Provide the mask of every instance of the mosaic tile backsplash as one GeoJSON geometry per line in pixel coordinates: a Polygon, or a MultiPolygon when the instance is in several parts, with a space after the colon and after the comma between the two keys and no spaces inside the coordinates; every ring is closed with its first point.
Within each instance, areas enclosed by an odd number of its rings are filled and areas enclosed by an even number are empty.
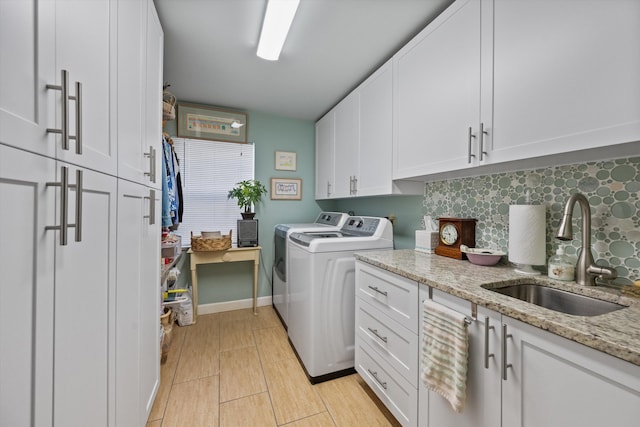
{"type": "Polygon", "coordinates": [[[509,204],[528,204],[526,194],[529,194],[530,204],[543,204],[546,208],[546,245],[547,259],[554,254],[559,244],[564,245],[568,255],[577,258],[581,244],[581,214],[577,203],[574,211],[573,220],[574,240],[563,242],[554,238],[567,200],[570,194],[577,192],[584,194],[590,202],[592,218],[592,250],[596,263],[615,267],[619,277],[612,282],[617,285],[630,284],[640,279],[640,157],[594,162],[441,181],[427,184],[424,202],[424,214],[434,218],[450,216],[457,217],[470,217],[478,219],[476,231],[476,247],[507,251],[508,245],[508,222],[509,204]]]}

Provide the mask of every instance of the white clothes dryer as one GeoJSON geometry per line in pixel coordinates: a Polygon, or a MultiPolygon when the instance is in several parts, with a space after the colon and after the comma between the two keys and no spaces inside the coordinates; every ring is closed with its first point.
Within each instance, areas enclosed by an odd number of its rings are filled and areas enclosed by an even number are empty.
{"type": "Polygon", "coordinates": [[[289,272],[288,281],[290,295],[288,337],[312,384],[349,374],[354,372],[355,320],[355,260],[354,253],[377,249],[393,249],[393,236],[391,223],[386,218],[351,216],[339,231],[307,233],[293,232],[288,239],[289,272]]]}

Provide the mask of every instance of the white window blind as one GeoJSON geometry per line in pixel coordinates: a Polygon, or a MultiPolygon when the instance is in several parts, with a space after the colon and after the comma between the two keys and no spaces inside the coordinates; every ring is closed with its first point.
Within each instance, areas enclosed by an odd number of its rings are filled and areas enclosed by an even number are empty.
{"type": "Polygon", "coordinates": [[[190,231],[198,235],[202,231],[220,231],[226,235],[233,229],[233,240],[235,244],[237,233],[237,220],[241,218],[236,199],[227,199],[228,191],[234,187],[236,183],[245,180],[254,179],[254,144],[244,144],[177,138],[173,138],[174,148],[179,159],[183,193],[183,212],[182,221],[176,233],[182,237],[182,246],[190,246],[190,231]]]}

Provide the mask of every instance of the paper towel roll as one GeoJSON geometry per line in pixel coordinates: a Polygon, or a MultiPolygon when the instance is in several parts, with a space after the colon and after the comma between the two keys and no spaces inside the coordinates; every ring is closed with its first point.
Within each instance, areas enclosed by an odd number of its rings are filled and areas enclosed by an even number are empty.
{"type": "Polygon", "coordinates": [[[511,205],[509,208],[509,244],[508,257],[509,261],[517,264],[534,265],[544,265],[546,262],[546,230],[545,205],[511,205]]]}

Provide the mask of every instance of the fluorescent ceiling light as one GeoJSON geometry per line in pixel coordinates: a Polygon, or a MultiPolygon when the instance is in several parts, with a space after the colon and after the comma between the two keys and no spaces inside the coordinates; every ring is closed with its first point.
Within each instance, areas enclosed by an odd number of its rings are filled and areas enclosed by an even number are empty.
{"type": "Polygon", "coordinates": [[[299,4],[299,0],[268,0],[259,43],[257,51],[257,56],[267,60],[278,60],[281,51],[299,4]]]}

